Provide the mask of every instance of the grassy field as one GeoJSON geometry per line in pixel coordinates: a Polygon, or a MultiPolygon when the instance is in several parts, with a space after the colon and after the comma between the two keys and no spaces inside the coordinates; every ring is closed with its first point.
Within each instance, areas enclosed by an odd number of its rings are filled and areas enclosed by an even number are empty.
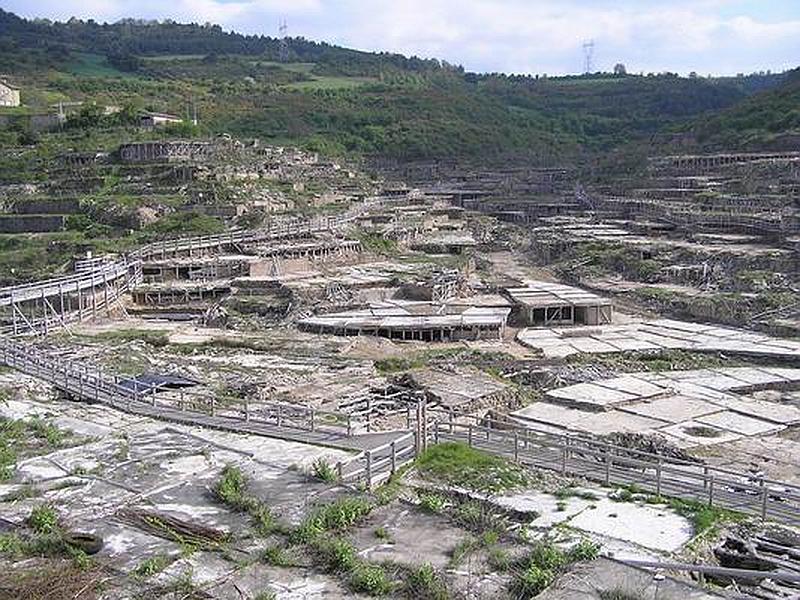
{"type": "Polygon", "coordinates": [[[83,53],[76,53],[74,60],[67,65],[66,70],[71,74],[83,77],[130,77],[130,75],[116,69],[108,63],[105,56],[95,54],[83,53]]]}
{"type": "Polygon", "coordinates": [[[368,77],[346,77],[324,76],[313,76],[314,80],[291,83],[281,86],[285,89],[302,91],[321,90],[339,90],[356,88],[368,84],[377,82],[377,79],[368,77]]]}

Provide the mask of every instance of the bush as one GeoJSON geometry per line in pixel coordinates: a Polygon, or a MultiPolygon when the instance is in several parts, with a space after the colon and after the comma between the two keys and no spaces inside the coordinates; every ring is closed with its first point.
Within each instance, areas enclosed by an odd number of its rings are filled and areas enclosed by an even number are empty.
{"type": "Polygon", "coordinates": [[[371,512],[374,507],[373,503],[366,498],[358,497],[345,497],[318,508],[307,518],[296,531],[295,535],[300,541],[309,542],[319,535],[326,532],[343,530],[353,525],[371,512]]]}
{"type": "Polygon", "coordinates": [[[389,579],[384,568],[378,565],[363,563],[358,563],[353,569],[350,575],[350,585],[353,591],[368,594],[374,596],[383,596],[388,594],[392,591],[393,587],[392,583],[389,579]]]}
{"type": "Polygon", "coordinates": [[[462,443],[449,442],[430,447],[416,460],[416,467],[422,476],[485,493],[495,493],[524,486],[528,483],[529,479],[524,469],[503,458],[470,447],[462,443]]]}
{"type": "Polygon", "coordinates": [[[38,534],[50,534],[55,532],[58,527],[58,516],[54,508],[48,505],[41,505],[33,508],[27,520],[28,525],[38,534]]]}
{"type": "Polygon", "coordinates": [[[510,588],[512,593],[515,598],[524,599],[535,597],[551,585],[554,580],[555,576],[553,572],[535,565],[530,565],[529,567],[513,578],[510,588]]]}
{"type": "Polygon", "coordinates": [[[170,557],[164,554],[156,554],[142,561],[133,571],[135,575],[141,578],[148,578],[164,570],[172,561],[170,557]]]}
{"type": "Polygon", "coordinates": [[[312,464],[312,474],[318,479],[328,482],[333,482],[338,480],[338,476],[336,471],[325,458],[321,457],[315,460],[312,464]]]}
{"type": "Polygon", "coordinates": [[[263,535],[270,533],[276,526],[274,516],[268,507],[257,498],[250,496],[247,492],[247,480],[239,468],[228,464],[223,470],[220,478],[214,488],[214,494],[225,505],[239,512],[247,513],[254,519],[257,531],[263,535]]]}
{"type": "Polygon", "coordinates": [[[270,565],[283,567],[290,566],[292,562],[288,554],[284,548],[278,545],[273,545],[264,549],[262,556],[263,561],[270,565]]]}

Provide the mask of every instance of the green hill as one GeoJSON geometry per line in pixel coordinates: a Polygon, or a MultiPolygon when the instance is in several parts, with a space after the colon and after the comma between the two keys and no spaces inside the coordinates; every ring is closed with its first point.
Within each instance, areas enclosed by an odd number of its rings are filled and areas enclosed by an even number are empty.
{"type": "Polygon", "coordinates": [[[698,122],[695,126],[695,132],[700,144],[709,149],[744,148],[757,149],[764,148],[787,149],[800,147],[800,69],[796,69],[788,73],[784,81],[776,87],[754,95],[703,122],[698,122]]]}
{"type": "MultiPolygon", "coordinates": [[[[23,101],[34,110],[50,110],[55,101],[89,102],[186,114],[196,109],[201,119],[200,133],[257,136],[271,142],[291,143],[333,154],[377,155],[409,160],[439,157],[479,157],[483,160],[531,160],[544,163],[559,159],[601,155],[632,143],[644,144],[660,133],[680,130],[699,119],[738,105],[756,90],[776,85],[782,78],[776,75],[718,79],[682,78],[672,74],[644,76],[599,74],[556,78],[469,73],[454,65],[395,54],[363,52],[297,38],[288,40],[288,61],[280,62],[280,40],[223,31],[219,26],[127,20],[107,25],[73,19],[64,23],[25,20],[0,9],[0,62],[23,90],[23,101]]],[[[114,140],[111,119],[82,119],[80,124],[86,131],[81,145],[114,140]]],[[[20,120],[18,135],[28,137],[20,120]]]]}

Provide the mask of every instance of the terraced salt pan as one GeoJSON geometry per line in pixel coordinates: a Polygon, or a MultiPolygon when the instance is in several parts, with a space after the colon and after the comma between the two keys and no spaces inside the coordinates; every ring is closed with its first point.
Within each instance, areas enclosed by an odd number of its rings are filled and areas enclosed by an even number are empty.
{"type": "Polygon", "coordinates": [[[693,537],[693,528],[689,521],[665,506],[626,502],[616,502],[609,498],[606,490],[591,488],[591,492],[597,497],[592,500],[572,496],[559,501],[554,495],[536,490],[528,490],[497,497],[491,500],[506,508],[521,511],[534,512],[539,515],[530,522],[530,527],[550,530],[554,525],[561,524],[589,534],[602,543],[604,549],[615,547],[619,555],[634,558],[653,555],[650,551],[658,553],[672,553],[683,547],[693,537]]]}
{"type": "Polygon", "coordinates": [[[734,367],[657,373],[645,372],[554,389],[546,393],[544,400],[518,410],[512,415],[520,420],[562,429],[601,435],[617,431],[643,433],[657,432],[671,437],[681,446],[687,447],[734,441],[739,438],[774,434],[793,424],[800,423],[800,408],[787,403],[772,402],[735,394],[740,391],[800,384],[800,369],[747,367],[734,367]]]}
{"type": "Polygon", "coordinates": [[[526,346],[539,349],[549,358],[558,358],[581,353],[609,353],[636,350],[682,349],[700,351],[722,351],[750,355],[772,356],[800,360],[800,342],[776,338],[763,334],[733,328],[682,322],[668,319],[661,319],[620,325],[560,328],[526,328],[517,333],[517,341],[526,346]]]}

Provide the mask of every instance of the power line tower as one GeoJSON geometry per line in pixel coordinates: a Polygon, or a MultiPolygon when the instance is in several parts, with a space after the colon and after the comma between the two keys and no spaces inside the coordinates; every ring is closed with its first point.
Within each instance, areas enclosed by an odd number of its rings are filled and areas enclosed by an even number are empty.
{"type": "Polygon", "coordinates": [[[595,41],[592,39],[583,43],[582,47],[585,61],[584,68],[584,73],[589,74],[593,72],[593,58],[595,46],[595,41]]]}
{"type": "Polygon", "coordinates": [[[282,62],[288,62],[289,58],[288,31],[288,27],[287,23],[284,19],[279,26],[279,34],[280,38],[279,45],[279,60],[282,62]]]}

